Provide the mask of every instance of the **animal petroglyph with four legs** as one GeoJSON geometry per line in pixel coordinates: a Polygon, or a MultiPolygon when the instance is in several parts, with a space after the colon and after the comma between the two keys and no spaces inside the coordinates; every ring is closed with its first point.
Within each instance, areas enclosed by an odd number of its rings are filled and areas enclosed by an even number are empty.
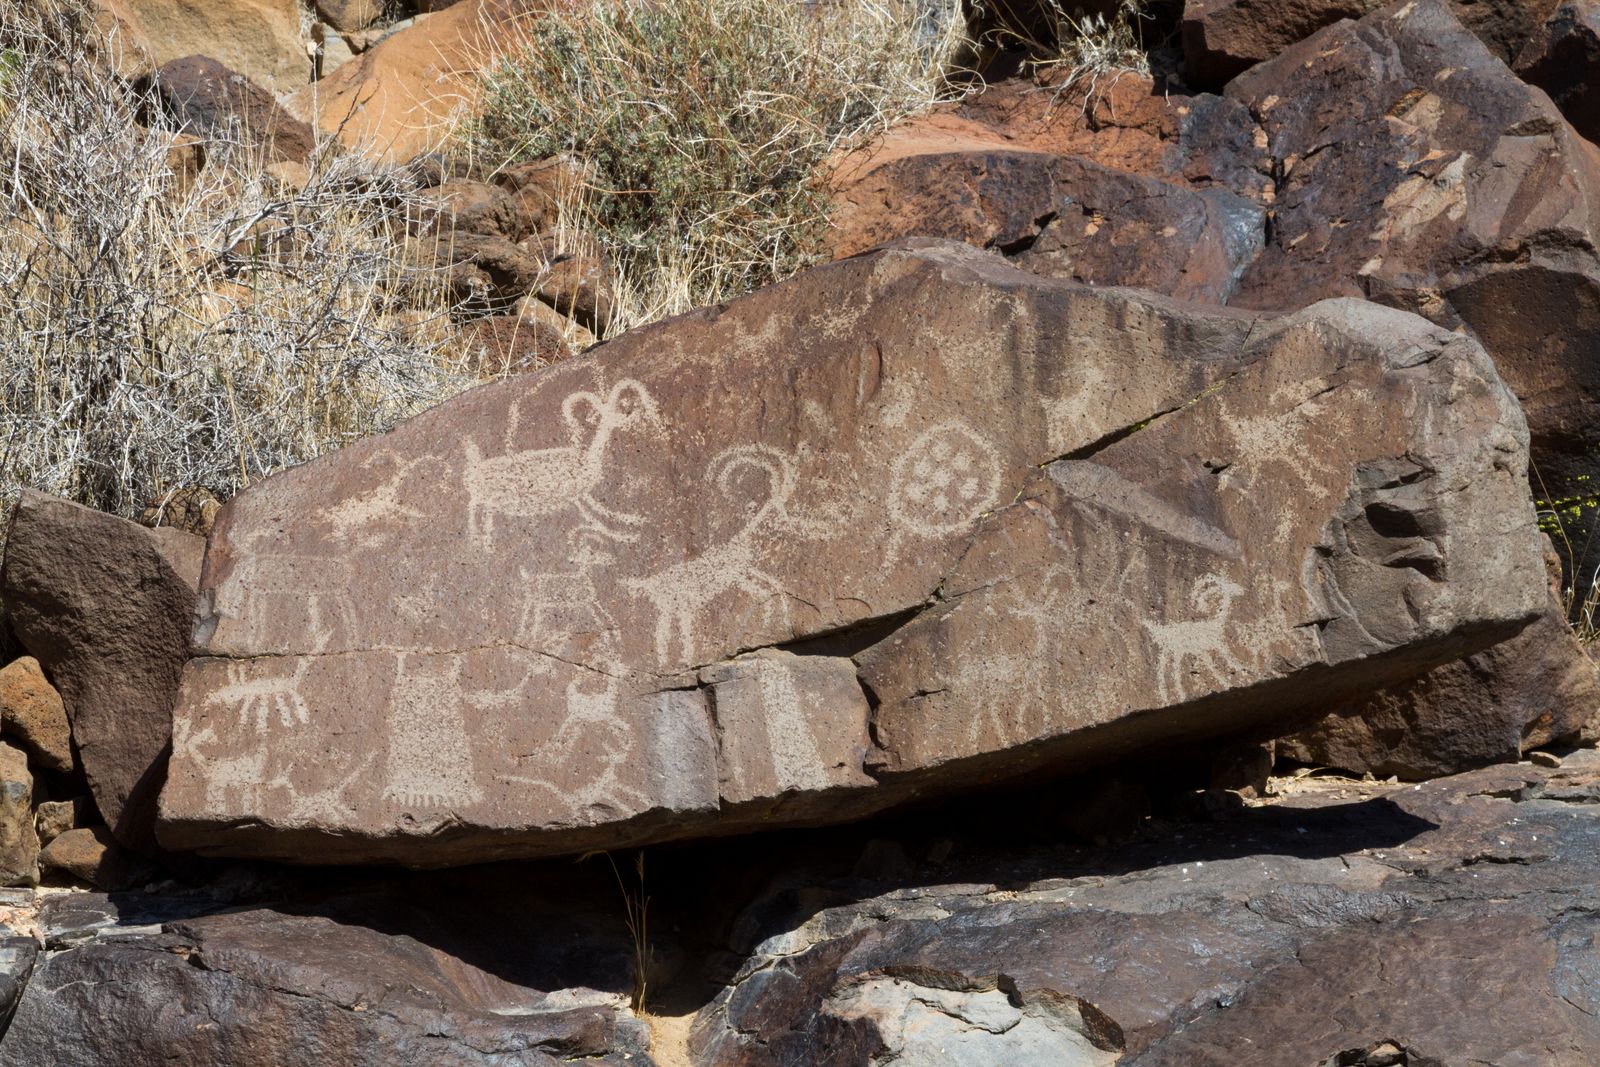
{"type": "MultiPolygon", "coordinates": [[[[570,443],[559,447],[516,450],[486,458],[472,439],[465,440],[466,462],[462,478],[467,498],[468,534],[491,550],[497,518],[537,518],[576,507],[588,525],[624,542],[635,540],[644,518],[610,509],[596,501],[594,492],[604,481],[606,452],[615,434],[623,428],[660,424],[657,406],[643,384],[631,379],[618,381],[604,397],[584,390],[567,396],[561,410],[570,443]]],[[[506,447],[513,448],[519,414],[518,403],[512,403],[505,438],[506,447]]]]}
{"type": "Polygon", "coordinates": [[[734,498],[736,478],[752,472],[764,480],[761,502],[732,536],[691,559],[666,567],[645,577],[624,579],[623,588],[648,600],[656,614],[655,649],[659,662],[668,664],[677,646],[685,663],[693,660],[700,616],[714,601],[728,593],[741,592],[762,602],[763,625],[772,621],[772,612],[777,612],[779,625],[788,624],[788,606],[784,586],[761,569],[762,536],[788,525],[788,505],[795,488],[796,476],[792,459],[779,450],[763,445],[745,445],[729,449],[712,458],[706,477],[727,500],[734,498]]]}

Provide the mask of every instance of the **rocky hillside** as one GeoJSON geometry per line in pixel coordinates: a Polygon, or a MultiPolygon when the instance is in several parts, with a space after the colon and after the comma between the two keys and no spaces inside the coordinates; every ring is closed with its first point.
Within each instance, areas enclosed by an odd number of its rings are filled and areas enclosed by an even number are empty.
{"type": "Polygon", "coordinates": [[[0,0],[0,141],[16,163],[0,180],[6,527],[0,597],[0,1065],[659,1064],[663,1067],[1595,1064],[1599,1059],[1600,674],[1592,661],[1600,458],[1600,2],[1297,4],[1206,1],[1081,9],[1031,3],[431,2],[0,0]]]}

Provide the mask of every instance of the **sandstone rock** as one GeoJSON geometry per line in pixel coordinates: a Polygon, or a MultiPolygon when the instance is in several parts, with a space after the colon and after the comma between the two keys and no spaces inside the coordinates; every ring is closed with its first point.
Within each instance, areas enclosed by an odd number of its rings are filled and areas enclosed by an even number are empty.
{"type": "Polygon", "coordinates": [[[834,215],[832,253],[845,256],[895,238],[915,235],[953,239],[1003,252],[1017,266],[1036,273],[1098,284],[1135,286],[1186,299],[1225,304],[1241,274],[1261,248],[1265,214],[1257,204],[1224,189],[1200,190],[1106,168],[1081,158],[992,149],[904,155],[877,168],[850,189],[850,196],[834,215]]]}
{"type": "Polygon", "coordinates": [[[150,863],[118,844],[104,825],[67,830],[54,838],[40,853],[39,862],[44,869],[60,872],[108,891],[124,890],[149,882],[156,872],[150,863]]]}
{"type": "Polygon", "coordinates": [[[275,93],[290,93],[311,81],[311,65],[302,31],[302,7],[299,0],[222,0],[216,3],[193,0],[95,0],[108,26],[116,26],[124,48],[147,57],[150,69],[186,56],[206,56],[275,93]]]}
{"type": "Polygon", "coordinates": [[[316,10],[325,22],[341,32],[350,32],[363,29],[378,19],[383,13],[383,0],[316,0],[316,10]]]}
{"type": "Polygon", "coordinates": [[[1600,713],[1600,673],[1572,632],[1558,606],[1553,605],[1540,620],[1513,639],[1390,689],[1351,700],[1309,729],[1279,742],[1279,754],[1298,762],[1408,780],[1425,779],[1506,760],[1515,761],[1526,750],[1561,740],[1575,740],[1600,713]]]}
{"type": "MultiPolygon", "coordinates": [[[[1230,302],[1239,307],[1291,307],[1335,295],[1357,295],[1418,311],[1444,326],[1469,329],[1479,338],[1522,403],[1530,426],[1537,492],[1564,521],[1566,541],[1581,550],[1592,538],[1596,447],[1600,447],[1600,266],[1600,150],[1576,136],[1544,94],[1521,83],[1436,0],[1417,0],[1331,27],[1236,79],[1226,91],[1259,117],[1281,174],[1269,241],[1230,302]]],[[[1595,562],[1569,561],[1569,577],[1582,598],[1595,562]]]]}
{"type": "Polygon", "coordinates": [[[289,115],[266,90],[211,58],[193,55],[163,63],[150,78],[153,91],[171,121],[184,132],[208,140],[236,141],[264,153],[267,160],[305,162],[315,147],[312,128],[289,115]]]}
{"type": "Polygon", "coordinates": [[[1595,918],[1571,907],[1599,878],[1600,758],[1586,750],[1561,769],[1499,767],[1416,786],[1310,784],[1284,801],[1111,849],[1068,849],[1044,840],[993,844],[976,832],[952,862],[924,863],[900,878],[837,877],[824,855],[808,868],[789,863],[775,886],[744,909],[724,946],[743,962],[734,978],[696,1018],[688,1049],[694,1067],[866,1067],[896,1048],[915,1050],[906,1063],[1117,1063],[1131,1067],[1235,1067],[1240,1064],[1588,1064],[1600,1055],[1593,970],[1600,961],[1595,918]],[[1410,1059],[1379,1059],[1384,1043],[1409,1051],[1410,1059]],[[945,1055],[914,1043],[924,1037],[948,1041],[945,1055]]]}
{"type": "Polygon", "coordinates": [[[0,885],[35,885],[39,879],[38,859],[39,847],[32,809],[33,781],[24,752],[0,741],[0,885]]]}
{"type": "Polygon", "coordinates": [[[66,773],[74,767],[70,728],[61,697],[45,678],[37,660],[25,655],[0,670],[0,719],[5,734],[16,740],[42,767],[66,773]]]}
{"type": "Polygon", "coordinates": [[[324,132],[373,155],[402,162],[440,146],[460,114],[474,102],[478,88],[477,74],[491,66],[503,48],[515,40],[515,22],[544,9],[549,0],[468,0],[387,36],[322,80],[297,92],[286,104],[291,113],[324,132]]]}
{"type": "Polygon", "coordinates": [[[70,830],[85,826],[98,819],[98,814],[94,809],[92,800],[87,797],[77,797],[69,800],[47,801],[38,804],[35,813],[35,825],[41,846],[46,846],[57,837],[70,830]]]}
{"type": "Polygon", "coordinates": [[[1576,130],[1590,141],[1600,143],[1600,3],[1595,0],[1565,0],[1529,40],[1516,60],[1515,69],[1523,80],[1547,92],[1576,130]]]}
{"type": "Polygon", "coordinates": [[[309,1067],[331,1064],[552,1067],[576,1061],[608,1067],[650,1065],[647,1030],[614,990],[628,959],[620,918],[599,929],[581,904],[559,913],[531,898],[527,883],[493,897],[469,885],[452,885],[448,894],[409,882],[388,890],[348,893],[325,901],[295,902],[283,911],[262,907],[193,918],[166,918],[155,930],[145,925],[152,917],[100,897],[101,906],[123,918],[87,937],[60,943],[35,973],[0,1047],[0,1064],[75,1067],[110,1063],[309,1067]]]}
{"type": "Polygon", "coordinates": [[[637,332],[530,378],[488,385],[338,454],[276,476],[231,500],[210,539],[196,658],[186,667],[160,835],[169,847],[290,860],[447,863],[570,851],[866,813],[924,790],[966,788],[1041,768],[1090,762],[1137,744],[1292,723],[1311,701],[1400,679],[1513,634],[1538,614],[1545,595],[1517,410],[1478,345],[1397,311],[1345,300],[1277,321],[1031,276],[964,245],[919,242],[830,265],[731,304],[637,332]],[[738,699],[794,709],[777,735],[718,748],[717,689],[742,652],[775,647],[835,663],[766,662],[738,699]],[[851,659],[874,711],[873,746],[855,766],[860,697],[835,708],[851,659]]]}
{"type": "MultiPolygon", "coordinates": [[[[1297,0],[1291,3],[1255,3],[1250,0],[1187,0],[1180,25],[1186,82],[1199,87],[1219,87],[1256,64],[1274,58],[1314,33],[1343,19],[1359,19],[1383,6],[1382,0],[1297,0]]],[[[1517,58],[1558,0],[1453,0],[1451,7],[1456,17],[1502,61],[1509,64],[1517,58]]]]}
{"type": "Polygon", "coordinates": [[[25,490],[10,522],[0,594],[18,637],[54,681],[64,703],[80,759],[99,808],[119,841],[141,851],[153,848],[154,803],[161,786],[170,739],[170,719],[179,673],[188,653],[203,540],[170,528],[153,530],[43,494],[25,490]]]}

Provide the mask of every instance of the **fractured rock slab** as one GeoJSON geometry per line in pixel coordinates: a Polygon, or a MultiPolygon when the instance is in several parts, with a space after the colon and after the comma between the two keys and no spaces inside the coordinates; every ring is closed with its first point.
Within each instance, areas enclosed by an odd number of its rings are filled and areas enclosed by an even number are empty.
{"type": "Polygon", "coordinates": [[[160,836],[169,847],[306,862],[460,863],[855,817],[910,797],[1098,759],[1134,744],[1292,723],[1311,697],[1391,682],[1514,634],[1543,608],[1543,570],[1527,492],[1521,415],[1479,346],[1403,313],[1345,300],[1275,320],[1032,276],[968,247],[924,240],[834,264],[741,300],[640,331],[527,379],[482,387],[378,437],[261,483],[227,505],[211,537],[194,658],[185,669],[160,836]]]}
{"type": "Polygon", "coordinates": [[[24,491],[10,523],[0,593],[18,638],[54,682],[64,704],[77,750],[96,802],[117,840],[142,852],[154,848],[153,821],[171,735],[171,711],[182,666],[188,654],[204,540],[171,528],[149,529],[111,515],[31,491],[24,491]]]}

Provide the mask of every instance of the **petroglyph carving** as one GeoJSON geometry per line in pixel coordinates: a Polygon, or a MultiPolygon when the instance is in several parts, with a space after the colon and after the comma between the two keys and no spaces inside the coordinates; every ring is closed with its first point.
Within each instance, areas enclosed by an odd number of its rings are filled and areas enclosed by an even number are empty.
{"type": "Polygon", "coordinates": [[[204,792],[206,804],[218,812],[246,812],[252,810],[259,802],[265,775],[267,748],[262,744],[248,746],[231,755],[217,755],[218,739],[214,724],[209,724],[203,729],[195,731],[189,721],[179,718],[174,721],[174,753],[206,766],[204,792]]]}
{"type": "Polygon", "coordinates": [[[546,795],[546,805],[572,819],[581,815],[607,817],[622,815],[649,807],[650,799],[641,791],[624,784],[619,773],[635,752],[631,726],[616,712],[620,696],[618,682],[608,678],[597,691],[590,680],[575,680],[566,687],[566,714],[554,736],[536,752],[523,757],[531,773],[496,775],[501,782],[531,787],[546,795]],[[584,770],[582,786],[556,784],[570,777],[563,773],[577,760],[584,770]]]}
{"type": "Polygon", "coordinates": [[[1239,584],[1220,575],[1208,574],[1201,577],[1189,594],[1190,605],[1199,613],[1198,617],[1171,621],[1143,620],[1142,625],[1155,651],[1156,675],[1162,698],[1169,702],[1186,700],[1194,690],[1192,683],[1208,683],[1219,690],[1232,684],[1232,676],[1246,667],[1241,659],[1230,650],[1229,633],[1234,602],[1245,592],[1239,584]]]}
{"type": "Polygon", "coordinates": [[[895,464],[889,507],[891,517],[900,528],[920,536],[939,537],[962,530],[996,503],[1001,481],[1000,464],[993,447],[968,428],[957,423],[947,421],[920,434],[895,464]]]}
{"type": "Polygon", "coordinates": [[[248,663],[229,663],[227,670],[228,681],[209,694],[208,705],[234,709],[240,726],[253,727],[256,733],[265,733],[273,721],[286,728],[307,725],[311,718],[309,709],[300,691],[311,661],[302,659],[289,677],[248,677],[252,666],[248,663]]]}
{"type": "Polygon", "coordinates": [[[643,577],[624,580],[625,589],[648,600],[656,613],[655,649],[660,662],[670,662],[675,647],[686,663],[695,655],[696,631],[702,613],[718,598],[739,591],[761,602],[761,625],[789,625],[788,604],[784,587],[760,567],[761,536],[789,525],[788,505],[795,488],[795,468],[790,456],[765,445],[745,445],[727,450],[714,457],[708,468],[708,479],[726,499],[735,497],[735,480],[751,472],[764,480],[763,499],[733,536],[695,557],[643,577]]]}
{"type": "MultiPolygon", "coordinates": [[[[576,506],[588,525],[621,542],[636,540],[642,517],[609,509],[594,499],[594,491],[603,482],[606,452],[616,432],[624,427],[660,424],[656,403],[642,383],[629,379],[617,382],[605,397],[584,390],[567,396],[561,410],[571,444],[550,448],[511,451],[486,459],[470,438],[465,441],[466,461],[462,482],[468,499],[468,533],[481,541],[491,544],[497,518],[537,518],[576,506]]],[[[516,402],[510,408],[504,444],[513,449],[519,414],[516,402]]]]}
{"type": "Polygon", "coordinates": [[[461,703],[473,698],[461,688],[462,662],[461,656],[439,657],[450,665],[443,669],[427,669],[437,661],[431,656],[397,654],[396,678],[389,706],[386,798],[408,809],[453,808],[473,804],[483,798],[475,776],[472,752],[461,703]]]}

